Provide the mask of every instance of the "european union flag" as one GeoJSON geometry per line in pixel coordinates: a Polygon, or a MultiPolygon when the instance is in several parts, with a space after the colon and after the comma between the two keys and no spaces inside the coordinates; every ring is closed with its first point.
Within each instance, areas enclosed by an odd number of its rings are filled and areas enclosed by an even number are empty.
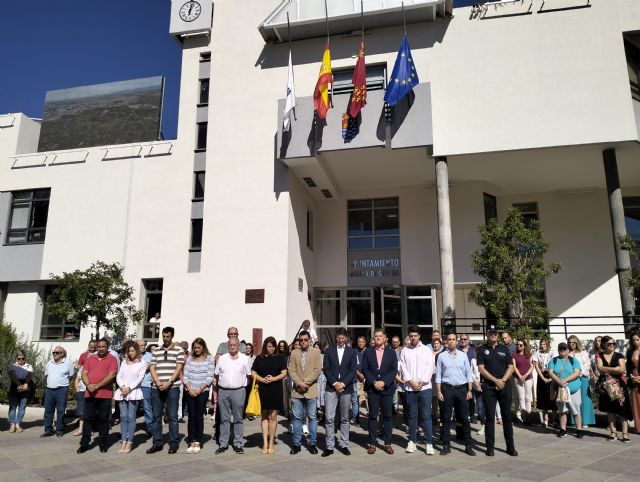
{"type": "Polygon", "coordinates": [[[399,50],[391,76],[389,83],[385,92],[384,100],[391,106],[395,105],[419,83],[418,75],[414,64],[406,35],[405,35],[399,50]]]}

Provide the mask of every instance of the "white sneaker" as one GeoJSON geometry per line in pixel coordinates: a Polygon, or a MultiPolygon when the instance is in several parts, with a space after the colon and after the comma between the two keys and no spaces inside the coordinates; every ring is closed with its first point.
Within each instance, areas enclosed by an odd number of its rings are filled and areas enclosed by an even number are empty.
{"type": "Polygon", "coordinates": [[[193,454],[197,454],[199,453],[201,449],[199,444],[197,444],[193,447],[191,448],[193,449],[192,452],[193,454]]]}
{"type": "Polygon", "coordinates": [[[426,454],[429,455],[434,455],[435,453],[434,449],[432,444],[426,444],[426,454]]]}
{"type": "Polygon", "coordinates": [[[194,448],[196,447],[190,446],[189,446],[186,451],[187,454],[191,454],[194,453],[194,448]]]}
{"type": "Polygon", "coordinates": [[[479,430],[478,429],[477,435],[484,435],[485,433],[485,428],[483,424],[479,430]]]}
{"type": "Polygon", "coordinates": [[[411,441],[409,441],[406,448],[405,452],[407,453],[411,453],[415,452],[417,448],[416,447],[415,443],[411,441]]]}
{"type": "Polygon", "coordinates": [[[307,425],[305,423],[302,428],[302,433],[305,435],[309,435],[309,430],[307,425]]]}

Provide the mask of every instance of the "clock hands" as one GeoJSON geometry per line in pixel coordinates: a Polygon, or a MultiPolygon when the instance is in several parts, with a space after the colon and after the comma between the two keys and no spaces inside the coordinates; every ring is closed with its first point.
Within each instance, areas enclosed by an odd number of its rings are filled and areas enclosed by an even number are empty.
{"type": "Polygon", "coordinates": [[[190,5],[189,12],[188,10],[188,15],[190,15],[194,5],[194,2],[191,2],[190,5]]]}

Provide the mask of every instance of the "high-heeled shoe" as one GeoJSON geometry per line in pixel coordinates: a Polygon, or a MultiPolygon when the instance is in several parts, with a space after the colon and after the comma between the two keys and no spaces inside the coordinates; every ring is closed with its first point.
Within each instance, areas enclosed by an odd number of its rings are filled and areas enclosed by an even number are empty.
{"type": "Polygon", "coordinates": [[[624,442],[629,442],[630,440],[629,434],[623,432],[621,441],[624,442]]]}
{"type": "Polygon", "coordinates": [[[24,432],[24,430],[20,425],[16,424],[15,427],[15,431],[20,433],[24,432]]]}
{"type": "Polygon", "coordinates": [[[617,439],[617,432],[611,431],[608,437],[607,438],[608,441],[612,441],[617,439]]]}

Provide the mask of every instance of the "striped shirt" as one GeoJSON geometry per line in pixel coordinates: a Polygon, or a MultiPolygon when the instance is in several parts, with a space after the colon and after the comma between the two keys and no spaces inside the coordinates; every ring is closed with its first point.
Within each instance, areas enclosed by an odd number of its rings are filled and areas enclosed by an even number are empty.
{"type": "Polygon", "coordinates": [[[185,386],[189,383],[192,389],[196,390],[205,385],[205,391],[208,390],[213,380],[215,368],[215,362],[212,356],[205,359],[199,360],[195,360],[189,356],[185,364],[183,382],[185,386]]]}
{"type": "MultiPolygon", "coordinates": [[[[177,365],[184,366],[184,352],[180,345],[174,344],[168,348],[161,346],[152,351],[153,357],[150,363],[150,366],[155,366],[157,379],[161,382],[170,381],[176,369],[177,365]]],[[[178,387],[182,384],[179,376],[175,381],[173,381],[170,388],[178,387]]],[[[154,381],[152,387],[157,388],[154,381]]]]}

